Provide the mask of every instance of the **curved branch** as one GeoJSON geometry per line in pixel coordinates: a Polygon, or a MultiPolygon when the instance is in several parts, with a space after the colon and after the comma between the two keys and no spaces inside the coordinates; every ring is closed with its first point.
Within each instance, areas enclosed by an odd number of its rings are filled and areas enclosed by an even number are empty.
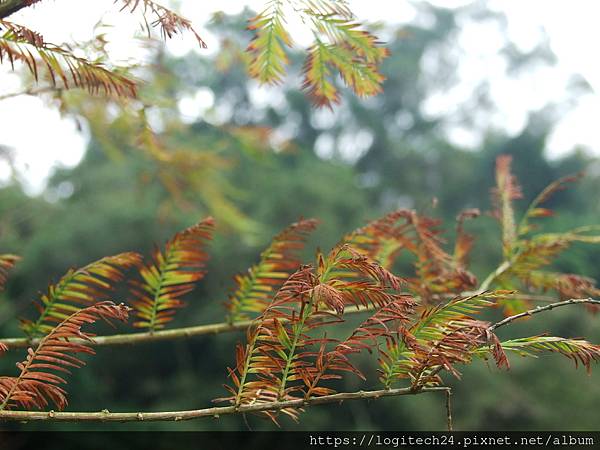
{"type": "Polygon", "coordinates": [[[518,319],[554,309],[560,307],[575,304],[593,304],[600,305],[600,300],[597,300],[589,298],[583,299],[572,299],[564,301],[549,304],[545,306],[539,306],[535,308],[506,318],[496,323],[489,327],[489,331],[493,331],[500,327],[504,326],[518,319]]]}
{"type": "Polygon", "coordinates": [[[341,393],[307,399],[301,399],[278,402],[261,403],[236,407],[237,406],[216,407],[194,410],[159,412],[138,412],[112,413],[107,410],[96,412],[57,412],[51,411],[47,412],[29,411],[0,411],[0,421],[41,421],[64,422],[131,422],[154,421],[178,421],[209,417],[217,418],[223,415],[238,414],[265,411],[275,411],[293,407],[296,408],[333,403],[340,403],[347,400],[374,399],[407,395],[415,395],[433,392],[448,392],[451,388],[439,386],[417,389],[407,388],[341,393]]]}

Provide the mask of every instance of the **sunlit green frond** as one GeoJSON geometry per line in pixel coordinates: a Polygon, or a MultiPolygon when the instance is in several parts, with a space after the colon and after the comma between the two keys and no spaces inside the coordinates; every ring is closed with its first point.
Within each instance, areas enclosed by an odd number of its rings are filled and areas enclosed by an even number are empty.
{"type": "Polygon", "coordinates": [[[309,219],[300,221],[289,226],[274,238],[269,247],[261,253],[259,262],[248,269],[247,273],[235,276],[237,288],[229,298],[227,305],[228,313],[228,320],[232,322],[247,319],[263,312],[272,300],[274,295],[279,288],[300,265],[299,253],[304,246],[304,242],[307,236],[316,226],[316,220],[309,219]]]}
{"type": "Polygon", "coordinates": [[[338,16],[342,18],[349,19],[354,18],[354,15],[349,6],[348,1],[344,0],[302,0],[302,4],[304,7],[303,12],[306,14],[324,16],[338,16]]]}
{"type": "Polygon", "coordinates": [[[129,252],[103,258],[79,269],[71,269],[55,284],[50,286],[47,293],[43,295],[36,306],[40,314],[38,318],[34,321],[26,319],[22,320],[21,328],[30,336],[37,336],[45,334],[52,330],[55,326],[80,309],[108,299],[110,293],[114,288],[116,283],[122,279],[124,271],[140,262],[140,255],[129,252]]]}
{"type": "Polygon", "coordinates": [[[315,33],[315,41],[309,51],[304,70],[305,76],[304,86],[317,106],[329,106],[339,101],[337,91],[330,77],[332,67],[340,75],[346,85],[352,89],[357,96],[364,97],[376,95],[382,91],[382,84],[385,78],[379,71],[378,66],[384,58],[388,56],[389,52],[374,35],[364,29],[361,24],[356,22],[346,2],[324,1],[304,1],[303,14],[315,33]]]}
{"type": "Polygon", "coordinates": [[[313,24],[318,31],[328,37],[329,42],[339,47],[346,47],[352,49],[356,60],[357,57],[368,63],[379,63],[389,55],[389,50],[383,46],[378,40],[376,36],[361,28],[361,24],[356,22],[351,18],[335,16],[331,14],[314,13],[312,17],[313,24]]]}
{"type": "Polygon", "coordinates": [[[283,12],[283,0],[270,0],[263,12],[250,20],[249,29],[256,33],[248,48],[253,57],[249,66],[249,74],[263,83],[276,83],[281,82],[288,60],[285,47],[292,47],[292,39],[286,28],[283,12]]]}
{"type": "Polygon", "coordinates": [[[357,59],[354,53],[351,49],[344,46],[334,46],[329,47],[332,64],[338,69],[339,73],[344,81],[358,96],[363,97],[373,96],[381,93],[383,89],[382,84],[385,78],[379,71],[376,64],[367,60],[357,59]]]}
{"type": "Polygon", "coordinates": [[[0,21],[0,26],[6,29],[0,37],[0,63],[9,63],[14,70],[16,62],[23,63],[37,82],[42,78],[49,79],[53,86],[64,89],[82,88],[93,94],[115,95],[125,97],[135,97],[137,93],[136,81],[118,68],[111,69],[100,61],[91,61],[76,55],[66,47],[61,47],[45,42],[40,34],[19,25],[4,21],[0,21]]]}
{"type": "Polygon", "coordinates": [[[329,50],[329,45],[324,43],[317,39],[314,44],[309,48],[303,69],[304,76],[303,87],[312,100],[314,104],[320,107],[325,106],[330,106],[339,103],[340,99],[338,90],[331,81],[332,72],[331,67],[331,56],[329,50]]]}
{"type": "Polygon", "coordinates": [[[376,64],[365,60],[356,58],[351,48],[334,44],[330,44],[317,40],[309,52],[304,68],[304,87],[310,95],[316,105],[321,106],[329,106],[339,100],[337,90],[330,79],[331,69],[335,69],[345,83],[349,87],[360,97],[366,97],[376,95],[382,92],[382,84],[385,78],[379,71],[376,64]]]}
{"type": "Polygon", "coordinates": [[[164,253],[156,247],[151,261],[140,267],[140,280],[131,280],[131,289],[134,299],[131,303],[139,320],[134,322],[134,326],[153,330],[164,328],[165,324],[171,321],[177,309],[185,306],[180,298],[194,289],[196,282],[204,277],[205,273],[204,269],[208,256],[205,249],[206,244],[212,237],[214,226],[214,220],[209,217],[177,234],[167,242],[164,253]]]}
{"type": "MultiPolygon", "coordinates": [[[[379,71],[379,64],[388,54],[388,50],[382,46],[376,37],[355,21],[354,16],[346,1],[312,0],[298,1],[291,9],[300,15],[301,21],[310,27],[315,37],[314,41],[308,49],[303,71],[304,77],[303,87],[317,106],[331,106],[339,101],[339,93],[333,79],[338,73],[346,85],[362,98],[380,93],[382,89],[381,85],[385,78],[379,71]]],[[[263,12],[251,20],[249,29],[256,33],[248,48],[253,57],[249,67],[249,74],[264,83],[276,83],[281,81],[288,61],[285,47],[292,47],[292,41],[285,25],[284,10],[285,2],[281,0],[271,0],[263,12]]]]}

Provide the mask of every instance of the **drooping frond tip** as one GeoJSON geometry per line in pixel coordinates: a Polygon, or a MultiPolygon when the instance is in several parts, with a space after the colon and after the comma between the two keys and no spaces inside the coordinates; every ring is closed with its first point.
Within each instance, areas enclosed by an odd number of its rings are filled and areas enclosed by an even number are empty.
{"type": "Polygon", "coordinates": [[[107,257],[91,263],[82,268],[69,270],[56,284],[49,286],[47,293],[43,295],[36,305],[40,316],[34,321],[23,318],[21,326],[24,331],[31,336],[43,335],[52,330],[56,324],[64,320],[76,311],[100,301],[108,300],[110,294],[118,281],[122,280],[125,271],[141,262],[140,254],[129,252],[107,257]]]}
{"type": "Polygon", "coordinates": [[[0,20],[0,29],[5,30],[0,36],[0,63],[7,61],[14,70],[15,62],[22,62],[34,78],[36,82],[40,82],[41,78],[47,79],[50,84],[58,89],[82,88],[93,94],[115,95],[125,97],[135,97],[137,93],[136,81],[118,68],[112,69],[100,62],[92,61],[76,55],[68,48],[55,45],[45,42],[42,35],[23,26],[10,22],[0,20]]]}
{"type": "MultiPolygon", "coordinates": [[[[388,50],[369,32],[363,29],[356,21],[346,2],[323,0],[298,2],[292,10],[299,14],[301,21],[310,28],[315,37],[313,44],[309,47],[303,69],[304,77],[303,87],[317,106],[331,106],[340,100],[338,89],[333,79],[336,74],[340,75],[345,84],[353,90],[356,95],[363,97],[375,95],[381,92],[384,77],[379,71],[379,64],[388,54],[388,50]]],[[[254,31],[254,36],[248,47],[251,58],[249,66],[249,74],[263,83],[281,83],[288,60],[286,47],[293,47],[292,40],[285,23],[285,2],[281,0],[271,0],[263,12],[250,20],[249,30],[254,31]]]]}
{"type": "Polygon", "coordinates": [[[3,290],[5,284],[7,280],[8,275],[8,271],[13,267],[20,258],[19,256],[8,254],[0,255],[0,291],[3,290]]]}
{"type": "Polygon", "coordinates": [[[195,283],[204,277],[205,273],[204,268],[209,256],[205,249],[206,244],[212,237],[214,226],[214,220],[210,217],[178,233],[167,242],[164,253],[156,247],[152,259],[140,268],[140,280],[131,280],[131,289],[134,299],[131,303],[138,321],[134,322],[134,326],[153,330],[164,328],[165,324],[172,320],[177,309],[185,306],[180,298],[194,289],[195,283]]]}
{"type": "Polygon", "coordinates": [[[339,74],[346,85],[359,97],[368,97],[377,95],[383,91],[382,84],[386,78],[379,72],[378,65],[380,61],[375,62],[369,61],[357,55],[358,50],[345,44],[329,43],[317,39],[309,49],[303,70],[304,74],[303,87],[309,95],[314,104],[319,107],[326,106],[330,108],[340,100],[338,88],[334,84],[333,77],[335,73],[339,74]]]}
{"type": "Polygon", "coordinates": [[[274,238],[268,248],[261,253],[260,261],[254,265],[244,274],[240,274],[235,277],[236,289],[227,302],[228,315],[231,322],[246,319],[253,315],[261,314],[271,301],[277,290],[292,273],[298,269],[300,265],[299,252],[303,249],[305,240],[309,233],[315,229],[317,221],[313,219],[305,219],[292,224],[286,228],[274,238]]]}
{"type": "Polygon", "coordinates": [[[82,326],[93,323],[101,319],[108,322],[112,319],[127,322],[129,308],[122,304],[117,306],[111,302],[101,302],[80,310],[69,316],[49,332],[40,342],[36,349],[29,347],[27,358],[16,365],[20,372],[17,377],[0,377],[0,410],[11,409],[18,407],[29,409],[44,409],[51,402],[61,411],[67,404],[66,390],[60,386],[67,383],[62,374],[71,374],[69,369],[82,367],[85,363],[81,360],[79,355],[96,353],[86,343],[93,341],[93,334],[81,330],[82,326]],[[62,373],[57,376],[56,372],[62,373]]]}
{"type": "Polygon", "coordinates": [[[248,68],[249,74],[263,83],[278,83],[282,80],[288,60],[285,47],[292,47],[292,39],[286,28],[283,12],[283,2],[279,0],[273,0],[268,2],[267,8],[249,21],[248,29],[254,32],[255,34],[247,49],[253,57],[248,68]]]}
{"type": "Polygon", "coordinates": [[[376,95],[382,92],[382,84],[385,78],[379,71],[378,65],[388,56],[389,52],[373,34],[361,28],[361,24],[357,23],[352,15],[338,9],[333,2],[322,1],[320,6],[308,1],[313,6],[303,9],[318,36],[309,52],[304,71],[305,75],[304,86],[308,91],[315,103],[320,106],[330,106],[339,100],[337,91],[330,78],[329,66],[339,74],[346,85],[352,89],[358,97],[367,97],[376,95]],[[323,13],[323,9],[330,11],[323,13]]]}

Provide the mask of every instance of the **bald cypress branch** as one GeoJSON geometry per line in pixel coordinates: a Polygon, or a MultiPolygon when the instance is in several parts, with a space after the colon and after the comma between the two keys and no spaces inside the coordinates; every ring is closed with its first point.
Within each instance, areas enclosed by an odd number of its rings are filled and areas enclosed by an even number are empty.
{"type": "Polygon", "coordinates": [[[451,389],[447,387],[429,387],[416,390],[409,388],[390,389],[341,393],[307,399],[301,399],[277,402],[262,403],[240,406],[215,407],[193,410],[158,412],[135,412],[115,413],[105,410],[98,412],[57,412],[51,411],[47,412],[29,411],[0,411],[0,421],[21,421],[76,422],[131,422],[154,421],[175,421],[190,420],[208,417],[218,418],[224,415],[239,414],[266,411],[276,411],[288,408],[298,408],[309,406],[337,403],[354,400],[364,400],[439,392],[447,392],[451,389]]]}

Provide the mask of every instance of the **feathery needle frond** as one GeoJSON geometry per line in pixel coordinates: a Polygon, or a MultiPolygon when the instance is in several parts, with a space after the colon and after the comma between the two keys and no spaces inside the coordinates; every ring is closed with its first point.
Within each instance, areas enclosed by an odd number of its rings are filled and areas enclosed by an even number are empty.
{"type": "Polygon", "coordinates": [[[286,28],[283,12],[283,0],[270,0],[265,10],[255,17],[250,19],[248,29],[256,33],[249,45],[247,51],[253,56],[248,69],[250,75],[263,83],[277,83],[281,82],[288,60],[284,47],[292,47],[292,39],[286,28]]]}
{"type": "Polygon", "coordinates": [[[192,291],[195,283],[205,276],[204,266],[209,257],[204,247],[212,237],[214,226],[214,221],[210,216],[195,225],[180,232],[167,242],[164,253],[155,247],[152,260],[139,269],[140,280],[131,280],[131,289],[134,299],[131,303],[138,321],[134,322],[135,327],[146,328],[151,331],[162,328],[173,319],[176,309],[185,306],[180,297],[192,291]]]}
{"type": "MultiPolygon", "coordinates": [[[[523,357],[535,357],[540,353],[546,352],[557,353],[573,361],[577,368],[580,364],[584,366],[589,374],[592,368],[590,364],[600,362],[600,345],[593,344],[583,339],[575,339],[541,335],[509,340],[500,342],[503,351],[515,353],[523,357]]],[[[486,357],[489,352],[489,348],[482,348],[475,352],[475,356],[486,357]]]]}
{"type": "Polygon", "coordinates": [[[114,95],[124,97],[136,97],[137,93],[136,81],[128,76],[124,71],[118,68],[112,69],[101,63],[77,56],[66,46],[62,47],[45,42],[42,35],[21,25],[6,21],[0,20],[0,29],[6,30],[0,36],[0,63],[7,61],[14,70],[16,62],[22,62],[34,78],[37,83],[43,75],[50,80],[52,86],[64,89],[80,88],[85,89],[92,94],[114,95]]]}
{"type": "MultiPolygon", "coordinates": [[[[346,244],[339,244],[327,255],[318,254],[316,269],[309,266],[302,267],[288,278],[269,305],[248,332],[246,346],[237,346],[235,367],[228,370],[234,386],[226,386],[232,395],[224,400],[239,406],[249,404],[291,400],[309,395],[320,395],[331,393],[331,389],[318,387],[315,382],[337,377],[335,373],[324,373],[323,356],[326,346],[337,341],[330,339],[313,337],[316,330],[342,321],[346,306],[351,305],[366,307],[371,305],[379,309],[388,308],[382,315],[393,315],[393,319],[403,319],[413,305],[412,298],[393,293],[399,290],[403,281],[346,244]],[[400,312],[390,306],[400,301],[402,307],[400,312]]],[[[359,373],[343,362],[343,353],[340,347],[336,357],[327,364],[329,370],[348,370],[359,373]]],[[[365,344],[366,340],[355,335],[345,344],[358,348],[365,344]]],[[[279,411],[295,419],[302,410],[296,408],[286,408],[279,411]]],[[[367,324],[360,331],[368,334],[373,324],[367,324]]],[[[275,421],[275,414],[267,411],[266,415],[275,421]]]]}
{"type": "Polygon", "coordinates": [[[106,257],[91,263],[82,268],[69,270],[56,284],[50,286],[47,293],[43,295],[36,306],[40,314],[38,318],[34,321],[26,319],[21,320],[21,327],[28,335],[33,337],[42,335],[51,331],[56,325],[64,320],[74,312],[97,302],[107,300],[116,283],[122,279],[125,271],[140,262],[140,255],[132,252],[128,252],[106,257]]]}
{"type": "Polygon", "coordinates": [[[303,248],[306,236],[316,228],[317,221],[313,219],[307,219],[291,224],[274,238],[268,248],[261,253],[259,262],[251,267],[246,274],[240,274],[235,277],[237,288],[227,301],[228,321],[232,323],[237,321],[250,319],[251,314],[255,316],[263,312],[270,303],[277,290],[300,266],[299,253],[303,248]]]}
{"type": "Polygon", "coordinates": [[[76,355],[85,354],[95,354],[94,350],[81,341],[92,341],[94,335],[81,330],[82,326],[93,323],[101,319],[109,322],[114,319],[126,322],[129,308],[122,304],[118,306],[111,302],[100,302],[92,306],[79,310],[68,317],[50,331],[40,342],[36,349],[29,347],[27,358],[23,361],[16,364],[21,373],[16,377],[0,377],[0,411],[6,409],[12,409],[19,406],[28,409],[43,409],[52,401],[60,411],[67,405],[66,391],[59,385],[67,384],[62,374],[69,374],[72,368],[81,368],[85,363],[76,355]],[[72,342],[75,338],[80,342],[72,342]],[[57,376],[56,372],[62,373],[57,376]]]}
{"type": "Polygon", "coordinates": [[[8,271],[20,260],[19,256],[8,254],[0,254],[0,291],[2,291],[7,280],[8,275],[8,271]]]}

